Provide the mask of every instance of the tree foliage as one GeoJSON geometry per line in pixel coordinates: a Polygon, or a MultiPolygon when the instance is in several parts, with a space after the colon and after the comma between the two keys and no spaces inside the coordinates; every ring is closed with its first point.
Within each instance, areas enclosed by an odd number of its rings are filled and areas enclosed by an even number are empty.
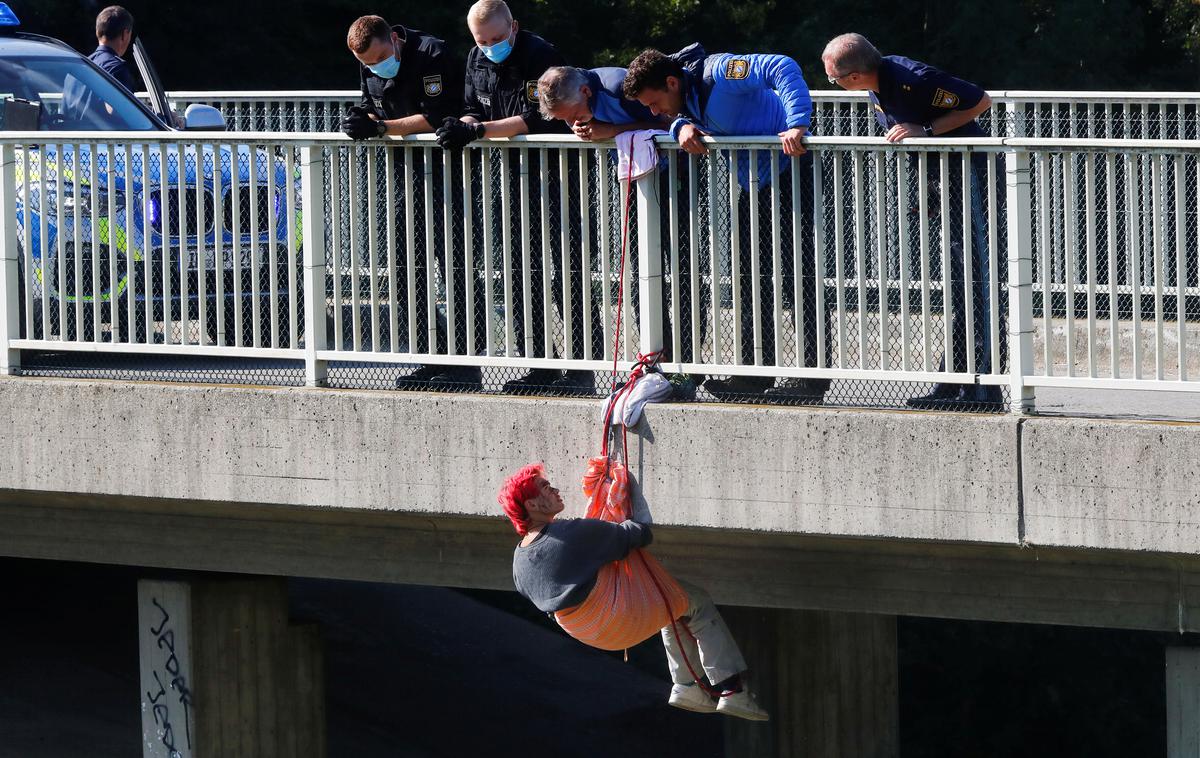
{"type": "MultiPolygon", "coordinates": [[[[847,30],[864,33],[883,51],[923,60],[991,89],[1071,89],[1194,90],[1200,55],[1200,0],[995,0],[989,3],[964,3],[936,0],[854,0],[816,5],[772,0],[510,0],[519,23],[557,44],[572,62],[585,66],[622,65],[643,48],[653,46],[670,52],[698,39],[712,52],[780,52],[798,59],[811,86],[825,86],[819,53],[828,39],[847,30]]],[[[292,0],[288,3],[215,0],[199,3],[176,0],[124,0],[170,89],[298,89],[355,88],[357,70],[344,45],[344,31],[356,16],[371,12],[444,37],[462,59],[472,44],[464,23],[468,2],[439,4],[409,0],[292,0]]],[[[8,0],[31,31],[57,36],[84,52],[93,49],[93,17],[109,0],[8,0]]]]}

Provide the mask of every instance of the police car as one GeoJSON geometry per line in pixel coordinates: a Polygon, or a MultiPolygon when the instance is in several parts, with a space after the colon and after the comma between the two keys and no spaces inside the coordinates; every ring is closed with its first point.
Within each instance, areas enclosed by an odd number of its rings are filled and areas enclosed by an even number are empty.
{"type": "MultiPolygon", "coordinates": [[[[101,69],[61,41],[16,30],[20,23],[10,7],[0,2],[0,132],[45,132],[58,142],[17,147],[17,218],[22,284],[29,283],[34,319],[33,339],[97,340],[174,341],[172,337],[127,321],[129,297],[135,300],[139,322],[146,302],[151,302],[151,322],[197,318],[199,298],[207,298],[207,332],[214,340],[218,291],[223,296],[229,340],[233,334],[233,298],[262,298],[261,309],[241,308],[245,320],[259,310],[264,324],[270,324],[269,276],[275,275],[276,303],[287,303],[288,265],[271,266],[251,257],[251,242],[264,252],[269,242],[285,242],[289,222],[300,228],[300,208],[286,209],[285,189],[288,178],[282,160],[262,150],[167,145],[161,152],[156,143],[143,152],[142,145],[60,144],[69,132],[151,133],[175,130],[225,130],[225,121],[217,109],[193,103],[182,119],[175,115],[141,42],[133,42],[133,56],[149,94],[147,106],[101,69]],[[215,187],[222,191],[222,218],[216,218],[215,187]],[[232,207],[239,205],[240,217],[234,229],[232,207]],[[101,324],[92,323],[97,310],[101,324]],[[26,275],[27,258],[33,269],[26,275]]],[[[289,334],[286,322],[276,325],[281,335],[289,334]]],[[[247,322],[244,331],[246,342],[253,330],[247,322]]],[[[277,316],[286,317],[287,309],[277,307],[277,316]]],[[[264,326],[262,341],[271,344],[264,326]]]]}

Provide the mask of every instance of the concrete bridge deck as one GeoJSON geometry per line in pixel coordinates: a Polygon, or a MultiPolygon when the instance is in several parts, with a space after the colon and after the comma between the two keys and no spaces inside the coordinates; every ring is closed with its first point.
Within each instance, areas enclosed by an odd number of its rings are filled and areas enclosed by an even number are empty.
{"type": "MultiPolygon", "coordinates": [[[[725,604],[1170,630],[1200,629],[1200,527],[1194,511],[1200,471],[1188,451],[1200,432],[1194,423],[670,404],[651,407],[631,446],[631,464],[657,528],[656,551],[679,575],[704,583],[725,604]]],[[[294,388],[276,389],[26,378],[0,378],[0,403],[12,429],[0,442],[0,550],[4,555],[248,573],[342,578],[509,589],[512,534],[493,503],[502,475],[530,460],[542,460],[568,493],[598,444],[598,402],[294,388]]],[[[583,506],[579,495],[567,499],[577,514],[583,506]]]]}

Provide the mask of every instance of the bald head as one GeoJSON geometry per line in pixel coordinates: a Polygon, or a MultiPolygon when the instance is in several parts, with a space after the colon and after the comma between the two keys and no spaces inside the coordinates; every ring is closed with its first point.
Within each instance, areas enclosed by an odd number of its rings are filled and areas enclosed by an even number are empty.
{"type": "Polygon", "coordinates": [[[857,73],[870,74],[878,70],[882,59],[881,55],[868,39],[858,33],[846,33],[831,39],[824,48],[822,60],[826,65],[827,72],[832,70],[839,74],[857,73]]]}

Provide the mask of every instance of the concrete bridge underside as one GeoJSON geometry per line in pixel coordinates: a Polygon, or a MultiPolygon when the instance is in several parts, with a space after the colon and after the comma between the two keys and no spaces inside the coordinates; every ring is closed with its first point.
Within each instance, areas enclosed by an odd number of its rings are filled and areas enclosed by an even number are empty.
{"type": "MultiPolygon", "coordinates": [[[[1194,514],[1200,476],[1193,450],[1200,426],[1190,424],[689,405],[652,406],[631,444],[631,464],[656,527],[655,551],[676,574],[709,587],[718,602],[734,605],[1179,631],[1200,629],[1200,519],[1194,514]]],[[[0,404],[11,428],[0,440],[0,551],[3,555],[201,570],[509,589],[513,534],[495,506],[495,488],[505,473],[530,460],[542,460],[566,494],[575,489],[585,458],[599,447],[598,403],[583,401],[13,378],[0,380],[0,404]]],[[[567,495],[569,516],[582,510],[582,495],[567,495]]]]}

